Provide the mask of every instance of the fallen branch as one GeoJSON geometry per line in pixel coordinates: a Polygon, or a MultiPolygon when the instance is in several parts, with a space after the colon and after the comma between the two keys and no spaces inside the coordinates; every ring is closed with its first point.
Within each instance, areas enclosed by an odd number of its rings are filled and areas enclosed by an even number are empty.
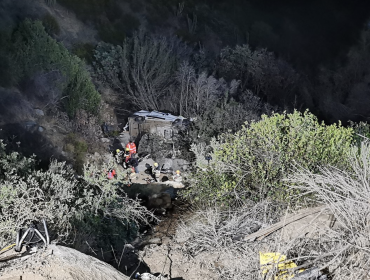
{"type": "Polygon", "coordinates": [[[315,208],[305,210],[303,213],[297,214],[293,216],[275,224],[269,227],[258,231],[249,235],[244,238],[245,241],[252,241],[257,240],[255,239],[261,240],[269,235],[274,232],[293,222],[294,222],[308,216],[315,214],[324,210],[325,208],[324,206],[320,206],[315,208]]]}

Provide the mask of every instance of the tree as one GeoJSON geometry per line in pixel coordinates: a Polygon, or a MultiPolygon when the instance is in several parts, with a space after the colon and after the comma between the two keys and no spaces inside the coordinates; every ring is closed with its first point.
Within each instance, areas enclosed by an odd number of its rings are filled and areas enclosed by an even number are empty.
{"type": "Polygon", "coordinates": [[[219,100],[227,99],[235,93],[239,84],[236,80],[232,80],[228,86],[224,79],[216,79],[213,75],[208,76],[206,72],[204,72],[197,74],[194,68],[187,63],[189,62],[183,62],[176,73],[176,80],[178,88],[173,94],[173,98],[179,100],[178,103],[180,115],[183,115],[188,117],[201,116],[207,111],[212,109],[217,104],[219,100]],[[175,93],[178,92],[180,96],[175,93]]]}
{"type": "Polygon", "coordinates": [[[95,53],[96,63],[94,63],[97,76],[101,81],[110,85],[121,94],[124,100],[129,100],[132,105],[139,109],[154,110],[161,110],[161,102],[167,95],[174,80],[173,76],[180,60],[186,60],[188,54],[186,48],[178,39],[152,36],[141,31],[134,34],[132,38],[127,38],[121,46],[115,46],[104,43],[99,44],[95,53]]]}
{"type": "Polygon", "coordinates": [[[240,87],[241,91],[250,90],[255,94],[261,97],[267,98],[267,102],[281,105],[285,105],[294,92],[298,79],[298,75],[288,63],[281,59],[275,58],[274,54],[264,49],[251,50],[248,45],[237,46],[234,49],[227,47],[221,50],[217,68],[218,74],[228,80],[235,79],[240,80],[240,87]]]}
{"type": "Polygon", "coordinates": [[[63,96],[59,96],[63,103],[66,110],[70,117],[74,117],[78,109],[82,109],[93,114],[97,114],[99,109],[100,101],[100,95],[96,90],[92,82],[89,74],[85,68],[85,64],[75,55],[71,55],[65,47],[48,35],[43,26],[41,21],[34,21],[27,19],[21,23],[15,31],[12,38],[12,44],[15,68],[14,75],[18,78],[18,82],[26,78],[30,78],[40,73],[47,73],[56,72],[61,73],[64,78],[59,80],[59,86],[62,88],[63,96]]]}

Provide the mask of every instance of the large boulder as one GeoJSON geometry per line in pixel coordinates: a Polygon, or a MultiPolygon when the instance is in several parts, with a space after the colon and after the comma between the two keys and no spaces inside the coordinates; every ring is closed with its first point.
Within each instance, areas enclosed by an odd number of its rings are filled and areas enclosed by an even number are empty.
{"type": "Polygon", "coordinates": [[[52,244],[45,250],[40,250],[36,253],[30,256],[21,257],[7,262],[0,271],[0,280],[11,279],[34,280],[58,279],[71,280],[115,280],[126,280],[130,279],[110,265],[95,258],[84,254],[76,250],[69,248],[52,244]]]}

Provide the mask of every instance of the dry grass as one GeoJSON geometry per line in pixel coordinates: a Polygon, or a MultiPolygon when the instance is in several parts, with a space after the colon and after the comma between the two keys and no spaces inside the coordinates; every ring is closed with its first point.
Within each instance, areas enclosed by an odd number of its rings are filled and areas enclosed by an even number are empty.
{"type": "MultiPolygon", "coordinates": [[[[201,211],[196,212],[189,220],[182,222],[179,226],[176,236],[176,241],[182,245],[182,252],[190,258],[196,259],[215,273],[219,279],[262,279],[259,268],[259,251],[266,247],[267,243],[263,242],[255,243],[245,243],[244,236],[263,228],[277,221],[280,217],[277,205],[265,201],[254,205],[252,203],[237,210],[231,210],[223,211],[216,208],[211,208],[201,211]]],[[[276,248],[277,242],[272,242],[276,248]]]]}
{"type": "Polygon", "coordinates": [[[273,279],[276,272],[276,268],[269,271],[267,276],[262,275],[259,263],[259,252],[278,252],[285,255],[299,266],[307,269],[313,268],[326,274],[335,280],[353,279],[369,279],[370,245],[370,146],[369,142],[364,142],[360,148],[352,147],[350,157],[350,169],[342,170],[332,167],[322,167],[319,174],[315,174],[307,170],[297,167],[296,172],[286,181],[294,188],[304,192],[300,200],[312,204],[325,204],[326,210],[334,215],[336,222],[334,227],[320,228],[310,227],[311,238],[303,234],[289,241],[282,239],[281,231],[277,231],[270,236],[260,241],[248,242],[244,241],[243,236],[284,218],[282,212],[276,211],[277,206],[266,202],[245,206],[236,211],[223,211],[213,208],[198,212],[190,219],[181,224],[177,233],[177,242],[181,244],[181,251],[190,258],[196,259],[217,274],[220,279],[273,279]]]}
{"type": "Polygon", "coordinates": [[[332,167],[322,167],[319,174],[314,174],[305,169],[297,168],[296,173],[288,179],[294,188],[301,190],[308,197],[326,205],[333,214],[336,219],[337,226],[329,230],[326,235],[321,237],[320,242],[330,242],[333,246],[326,250],[331,256],[325,263],[322,259],[319,263],[319,268],[329,268],[333,273],[333,279],[367,279],[370,275],[367,269],[370,255],[370,146],[369,142],[363,142],[359,151],[358,147],[352,147],[350,157],[350,168],[347,170],[342,170],[332,167]]]}

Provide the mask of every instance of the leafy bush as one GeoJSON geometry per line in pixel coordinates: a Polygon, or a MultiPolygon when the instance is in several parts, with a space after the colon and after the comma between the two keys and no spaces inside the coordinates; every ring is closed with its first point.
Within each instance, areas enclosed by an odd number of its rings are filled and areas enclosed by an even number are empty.
{"type": "Polygon", "coordinates": [[[57,42],[48,35],[40,21],[32,21],[28,19],[19,25],[13,36],[14,61],[15,67],[15,75],[21,79],[25,77],[30,77],[39,71],[49,72],[54,71],[61,71],[66,78],[65,82],[62,86],[64,95],[63,102],[65,108],[70,117],[73,117],[78,109],[83,109],[94,114],[98,112],[100,101],[100,95],[96,90],[86,69],[84,64],[77,56],[71,55],[63,45],[57,42]]]}
{"type": "Polygon", "coordinates": [[[35,158],[25,158],[17,153],[6,154],[4,144],[0,140],[0,248],[15,241],[15,232],[19,229],[29,225],[31,221],[39,221],[43,218],[47,219],[50,229],[61,242],[73,242],[77,236],[79,240],[94,233],[94,228],[100,228],[108,223],[113,224],[120,223],[126,226],[130,223],[147,223],[149,218],[156,218],[137,201],[130,199],[120,190],[120,184],[125,181],[124,174],[118,174],[117,178],[108,180],[106,170],[117,167],[111,162],[99,168],[92,165],[84,165],[84,177],[76,181],[74,171],[64,163],[52,162],[46,171],[35,170],[35,158]]]}
{"type": "Polygon", "coordinates": [[[93,44],[89,43],[77,43],[79,44],[75,44],[72,49],[73,54],[74,54],[80,58],[85,60],[87,63],[91,64],[93,60],[94,49],[95,47],[93,44]]]}
{"type": "Polygon", "coordinates": [[[199,170],[194,176],[195,186],[190,190],[190,194],[195,195],[199,200],[231,202],[236,199],[244,199],[248,197],[258,200],[268,197],[280,200],[288,200],[293,193],[282,180],[291,173],[292,165],[296,164],[314,172],[318,172],[321,165],[329,165],[346,168],[348,164],[347,157],[352,142],[353,132],[352,128],[345,128],[340,125],[332,125],[328,126],[323,123],[319,123],[316,117],[307,111],[302,114],[296,111],[291,114],[275,114],[270,117],[264,116],[260,122],[252,122],[249,126],[245,126],[235,134],[224,134],[219,141],[213,141],[210,146],[213,146],[212,163],[208,168],[199,170]]]}
{"type": "Polygon", "coordinates": [[[73,156],[74,162],[74,166],[78,173],[81,173],[83,170],[83,166],[85,158],[86,153],[88,150],[88,146],[86,142],[82,139],[78,139],[76,134],[71,133],[67,136],[66,141],[66,150],[72,154],[73,156]]]}

